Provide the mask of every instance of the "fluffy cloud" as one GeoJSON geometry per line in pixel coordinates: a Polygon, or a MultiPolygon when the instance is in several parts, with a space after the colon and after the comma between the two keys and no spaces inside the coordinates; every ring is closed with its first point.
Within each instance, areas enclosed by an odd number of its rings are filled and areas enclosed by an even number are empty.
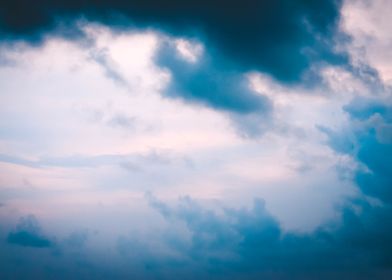
{"type": "Polygon", "coordinates": [[[391,174],[392,170],[389,162],[392,155],[392,140],[391,136],[392,130],[392,108],[388,100],[359,98],[361,99],[355,99],[344,108],[352,119],[351,131],[337,132],[329,131],[331,146],[338,152],[350,154],[363,164],[362,168],[358,170],[355,179],[359,187],[364,193],[387,203],[391,203],[391,174]]]}
{"type": "MultiPolygon", "coordinates": [[[[317,230],[310,234],[287,233],[282,230],[278,222],[265,208],[263,201],[255,200],[253,208],[249,209],[236,209],[224,208],[217,212],[203,208],[189,197],[180,199],[177,207],[172,208],[148,195],[151,206],[161,213],[169,223],[169,229],[165,239],[169,247],[179,253],[184,264],[190,271],[202,263],[199,273],[205,273],[217,279],[225,275],[226,279],[237,279],[241,278],[256,279],[262,277],[266,279],[308,279],[316,276],[323,280],[332,277],[339,279],[345,279],[349,277],[359,279],[366,279],[370,277],[377,279],[382,279],[390,273],[390,262],[391,258],[390,249],[390,235],[392,228],[390,221],[391,212],[390,207],[373,206],[364,201],[353,201],[342,210],[342,218],[340,224],[328,224],[320,226],[317,230]],[[170,229],[177,222],[183,222],[188,230],[189,237],[187,238],[179,232],[170,229]]],[[[176,273],[174,267],[172,273],[176,273]]]]}

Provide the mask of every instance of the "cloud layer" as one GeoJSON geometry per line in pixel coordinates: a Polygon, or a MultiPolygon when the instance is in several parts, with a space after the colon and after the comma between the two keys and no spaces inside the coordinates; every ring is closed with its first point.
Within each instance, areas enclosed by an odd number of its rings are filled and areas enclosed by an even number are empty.
{"type": "Polygon", "coordinates": [[[243,1],[239,3],[195,1],[37,1],[34,6],[24,0],[0,5],[0,279],[261,279],[390,279],[392,274],[392,168],[392,108],[388,64],[385,51],[390,44],[388,6],[384,0],[308,1],[243,1]]]}
{"type": "MultiPolygon", "coordinates": [[[[339,19],[340,0],[324,0],[315,2],[302,0],[293,2],[288,0],[268,1],[244,0],[240,5],[223,1],[179,1],[175,0],[159,1],[152,0],[146,1],[133,0],[97,1],[39,1],[32,7],[29,1],[4,2],[0,9],[0,28],[3,39],[20,38],[30,40],[38,40],[47,32],[53,30],[59,20],[72,21],[81,17],[123,29],[132,24],[141,27],[154,27],[174,35],[193,37],[202,36],[214,50],[214,56],[222,55],[235,63],[237,68],[244,70],[260,70],[268,73],[280,80],[289,82],[299,80],[303,72],[309,68],[312,61],[339,61],[339,55],[335,54],[331,46],[331,37],[334,33],[339,19]]],[[[60,35],[68,37],[78,36],[82,33],[72,23],[64,25],[59,29],[60,35]]]]}

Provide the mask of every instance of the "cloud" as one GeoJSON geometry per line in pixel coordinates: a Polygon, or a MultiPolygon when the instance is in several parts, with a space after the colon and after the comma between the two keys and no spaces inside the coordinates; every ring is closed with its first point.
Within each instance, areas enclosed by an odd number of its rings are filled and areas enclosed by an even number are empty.
{"type": "Polygon", "coordinates": [[[344,1],[341,11],[342,17],[340,29],[349,34],[350,38],[347,50],[350,54],[352,63],[356,65],[360,64],[367,65],[376,70],[379,77],[377,78],[384,84],[390,86],[392,81],[392,70],[390,62],[392,57],[390,50],[392,42],[391,30],[392,24],[389,18],[392,10],[392,3],[387,0],[375,0],[371,1],[357,0],[344,1]]]}
{"type": "Polygon", "coordinates": [[[134,117],[130,117],[126,115],[119,113],[114,116],[107,122],[110,126],[123,128],[129,130],[134,130],[137,122],[137,119],[134,117]]]}
{"type": "MultiPolygon", "coordinates": [[[[284,231],[277,220],[268,211],[263,200],[255,199],[252,207],[246,208],[208,207],[189,197],[181,197],[174,206],[163,202],[148,193],[146,197],[151,207],[163,216],[167,224],[166,229],[148,233],[118,237],[115,255],[113,250],[99,251],[91,250],[85,246],[86,241],[97,242],[96,236],[89,235],[86,230],[74,232],[62,241],[56,244],[61,250],[60,254],[46,255],[43,261],[30,252],[19,256],[23,262],[18,266],[24,270],[19,273],[19,277],[24,277],[30,273],[40,271],[42,279],[66,279],[71,275],[75,277],[103,275],[107,277],[135,277],[139,279],[171,279],[178,277],[185,279],[258,279],[326,279],[388,279],[392,273],[391,237],[392,229],[391,208],[378,205],[373,205],[363,200],[353,200],[342,208],[341,223],[323,224],[315,232],[304,234],[284,231]]],[[[0,275],[6,275],[10,267],[2,264],[5,269],[0,275]]],[[[35,227],[23,226],[24,230],[35,231],[30,229],[35,227]]],[[[31,224],[31,219],[27,222],[19,224],[31,224]]]]}
{"type": "MultiPolygon", "coordinates": [[[[171,41],[162,41],[156,56],[157,66],[171,73],[172,78],[162,96],[183,100],[223,112],[245,136],[259,135],[277,110],[278,121],[304,129],[303,137],[280,133],[277,122],[270,125],[273,131],[264,138],[251,141],[236,138],[225,130],[221,137],[226,141],[214,142],[213,133],[226,125],[208,114],[212,111],[161,99],[152,106],[132,100],[128,103],[112,94],[114,87],[106,87],[94,76],[75,72],[82,82],[75,87],[61,86],[66,73],[47,66],[58,65],[57,57],[75,57],[74,53],[50,52],[43,71],[25,66],[19,77],[32,77],[22,88],[10,86],[21,79],[12,78],[13,72],[4,72],[4,90],[13,94],[4,99],[4,127],[24,129],[21,124],[46,124],[50,129],[34,130],[41,148],[31,145],[33,137],[21,137],[22,142],[6,137],[3,144],[9,154],[0,156],[2,170],[2,185],[16,185],[26,178],[42,189],[38,200],[27,193],[22,200],[20,187],[11,188],[17,195],[8,200],[4,210],[47,212],[57,239],[47,238],[33,216],[24,217],[14,230],[5,230],[0,258],[0,278],[64,279],[68,278],[205,279],[390,279],[392,274],[392,185],[390,161],[392,157],[392,109],[390,98],[383,99],[377,93],[371,98],[356,98],[341,110],[341,105],[361,88],[355,87],[341,99],[336,92],[345,92],[346,87],[337,87],[335,95],[305,97],[290,94],[303,89],[275,83],[283,93],[269,92],[268,98],[249,89],[244,72],[257,69],[283,82],[297,81],[314,62],[324,59],[331,62],[338,58],[331,49],[331,38],[339,18],[340,1],[244,1],[235,5],[219,0],[215,3],[164,1],[104,1],[86,3],[38,1],[36,6],[23,10],[25,0],[7,4],[0,9],[1,39],[39,40],[66,17],[72,26],[80,16],[119,28],[150,27],[171,38],[196,39],[206,47],[194,56],[171,41]],[[81,99],[61,100],[60,96],[81,96],[95,108],[109,108],[93,102],[105,99],[107,95],[96,95],[100,90],[123,105],[121,111],[138,109],[162,120],[162,131],[151,133],[152,142],[137,135],[110,140],[111,133],[124,133],[118,129],[97,127],[97,134],[88,134],[90,126],[63,128],[64,121],[75,117],[67,109],[61,115],[58,103],[68,105],[81,99]],[[288,232],[269,200],[270,214],[263,200],[256,198],[250,207],[232,206],[245,204],[242,194],[248,199],[259,196],[261,188],[272,194],[281,188],[282,202],[277,208],[289,212],[294,224],[318,215],[329,198],[325,194],[344,187],[344,183],[357,185],[361,193],[339,206],[340,220],[322,224],[313,232],[288,232]],[[184,146],[197,165],[187,173],[177,165],[137,177],[121,175],[122,169],[111,172],[113,165],[136,171],[159,164],[165,165],[184,160],[159,153],[138,154],[141,150],[150,149],[150,145],[155,147],[173,147],[174,152],[184,146]],[[140,189],[153,188],[167,198],[191,191],[193,197],[182,197],[174,205],[146,194],[149,204],[161,217],[146,215],[134,187],[141,185],[140,189]],[[335,176],[341,160],[348,159],[346,175],[341,183],[335,176]],[[313,126],[320,122],[331,150],[319,146],[322,136],[313,126]],[[75,223],[90,228],[86,231],[63,230],[75,223]],[[191,108],[200,113],[189,118],[179,111],[191,108]],[[299,165],[286,154],[292,150],[298,150],[299,165]],[[21,95],[39,84],[52,85],[44,90],[37,87],[31,94],[21,95]],[[91,227],[100,227],[100,235],[89,235],[91,227]],[[198,138],[203,140],[202,149],[191,141],[198,138]],[[342,130],[331,128],[340,121],[344,122],[342,130]],[[125,235],[132,229],[140,230],[140,234],[125,235]],[[18,167],[13,164],[46,169],[40,170],[18,167]],[[57,138],[53,141],[49,133],[53,127],[57,138]],[[100,184],[108,186],[103,193],[96,186],[100,184]],[[303,217],[296,217],[296,209],[302,209],[303,217]],[[16,11],[11,19],[5,9],[16,11]],[[53,250],[36,250],[23,247],[48,248],[53,250]],[[116,185],[125,185],[127,189],[115,190],[116,185]],[[210,202],[217,197],[222,197],[226,201],[210,202]],[[94,81],[94,87],[88,87],[86,81],[94,81]],[[55,156],[66,154],[83,154],[79,156],[55,156]],[[104,167],[98,171],[84,167],[104,167]],[[101,139],[102,145],[91,147],[101,139]],[[315,188],[304,190],[308,184],[315,188]],[[231,207],[219,206],[227,202],[231,207]],[[300,169],[309,171],[297,174],[300,169]],[[59,188],[61,192],[51,196],[59,188]]],[[[121,84],[130,74],[121,66],[134,61],[119,55],[115,58],[111,49],[99,46],[95,53],[86,52],[86,56],[101,65],[109,78],[121,84]]],[[[109,126],[133,129],[135,119],[116,112],[99,119],[109,126]]],[[[365,85],[374,78],[378,86],[377,73],[369,67],[351,69],[365,85]]],[[[132,44],[127,41],[117,52],[125,54],[132,44]]],[[[76,33],[59,35],[69,38],[81,34],[76,33]]],[[[42,66],[23,56],[23,61],[42,66]]],[[[81,65],[86,61],[75,59],[81,65]]]]}
{"type": "Polygon", "coordinates": [[[273,109],[271,101],[265,96],[251,89],[249,80],[245,75],[239,72],[225,61],[211,56],[207,51],[197,55],[199,56],[192,61],[185,59],[179,50],[174,40],[162,39],[155,58],[157,66],[170,71],[171,79],[163,93],[165,97],[178,98],[193,103],[210,107],[211,108],[225,112],[232,120],[236,128],[242,136],[249,137],[260,135],[270,123],[271,114],[273,109]]]}
{"type": "Polygon", "coordinates": [[[392,132],[392,106],[388,99],[374,98],[356,98],[349,104],[345,106],[345,110],[351,119],[350,126],[341,131],[324,130],[327,134],[329,138],[329,142],[332,148],[339,153],[347,154],[353,157],[362,164],[362,168],[357,169],[355,176],[355,181],[363,193],[378,199],[386,203],[392,203],[392,167],[390,163],[392,156],[392,139],[390,136],[392,132]]]}
{"type": "Polygon", "coordinates": [[[326,224],[319,227],[315,232],[307,234],[284,232],[277,221],[266,209],[264,201],[256,199],[252,209],[241,209],[225,208],[215,211],[207,209],[188,197],[180,198],[177,207],[171,207],[149,195],[147,197],[152,207],[162,214],[169,224],[169,231],[163,235],[169,247],[181,255],[184,262],[189,266],[195,268],[194,262],[201,266],[200,270],[205,272],[212,279],[219,279],[224,275],[226,279],[277,279],[310,279],[317,276],[318,279],[346,279],[350,277],[357,279],[368,279],[368,277],[379,279],[391,274],[392,257],[390,249],[392,228],[391,219],[391,208],[372,205],[362,200],[351,201],[342,210],[342,216],[340,224],[326,224]],[[187,238],[180,232],[170,229],[183,221],[191,237],[187,238]]]}
{"type": "Polygon", "coordinates": [[[0,154],[0,162],[8,163],[30,167],[37,168],[52,167],[75,168],[87,167],[91,168],[108,165],[127,166],[127,165],[136,167],[140,165],[150,164],[161,165],[179,163],[187,164],[187,159],[182,157],[177,156],[169,152],[152,150],[146,153],[134,154],[108,154],[91,156],[85,155],[79,155],[59,157],[43,157],[36,160],[31,160],[9,155],[0,154]]]}
{"type": "Polygon", "coordinates": [[[344,107],[344,110],[349,114],[351,118],[363,121],[364,120],[368,119],[374,115],[377,114],[384,118],[388,121],[392,121],[392,107],[379,98],[375,98],[355,97],[349,104],[344,107]]]}
{"type": "Polygon", "coordinates": [[[189,62],[182,58],[171,42],[162,42],[156,56],[157,65],[169,69],[172,77],[171,83],[166,90],[165,94],[169,96],[177,96],[187,100],[201,103],[217,109],[231,111],[239,113],[263,112],[269,110],[269,104],[267,98],[260,95],[250,89],[246,78],[239,73],[221,64],[224,62],[214,60],[205,53],[195,62],[189,62]]]}
{"type": "Polygon", "coordinates": [[[308,233],[285,232],[277,220],[266,209],[263,201],[255,199],[253,208],[248,209],[222,208],[212,210],[187,197],[180,199],[177,206],[171,207],[150,195],[147,197],[151,206],[163,216],[169,225],[169,230],[164,239],[168,246],[180,254],[184,260],[191,259],[187,264],[194,267],[193,261],[203,265],[201,269],[214,279],[224,275],[228,279],[314,279],[345,279],[349,278],[362,279],[386,279],[392,276],[392,194],[391,190],[392,182],[390,159],[392,155],[392,142],[389,138],[392,120],[390,99],[383,99],[384,94],[380,97],[356,98],[343,108],[349,117],[346,127],[340,132],[327,128],[320,128],[329,137],[328,144],[336,153],[349,156],[357,161],[357,166],[353,168],[351,177],[363,194],[351,199],[347,199],[340,207],[340,221],[321,224],[314,232],[308,233]],[[170,230],[182,223],[186,226],[189,236],[170,230]]]}
{"type": "Polygon", "coordinates": [[[68,247],[79,249],[82,249],[85,245],[88,240],[89,236],[89,231],[87,230],[81,230],[73,232],[64,240],[64,244],[68,247]]]}
{"type": "Polygon", "coordinates": [[[30,214],[30,216],[20,218],[19,222],[15,230],[9,233],[7,238],[7,242],[11,244],[26,247],[44,248],[48,248],[53,246],[53,241],[42,235],[40,226],[39,226],[38,222],[34,216],[30,214]]]}
{"type": "Polygon", "coordinates": [[[229,58],[241,69],[259,70],[270,74],[279,80],[289,82],[300,80],[304,71],[308,69],[312,61],[326,60],[333,63],[342,58],[333,51],[331,37],[336,30],[342,0],[301,1],[292,1],[288,0],[270,1],[244,0],[239,4],[221,0],[211,3],[210,1],[142,0],[89,1],[81,3],[77,1],[37,1],[33,8],[27,0],[20,1],[3,3],[0,9],[0,32],[2,39],[25,39],[37,42],[60,22],[70,22],[59,27],[59,35],[70,38],[80,36],[80,31],[73,20],[83,18],[112,26],[120,30],[131,26],[142,27],[153,27],[176,36],[201,37],[215,50],[213,55],[229,58]]]}
{"type": "Polygon", "coordinates": [[[122,86],[129,87],[128,83],[124,77],[120,74],[116,67],[115,63],[111,60],[107,49],[94,49],[90,51],[90,58],[98,64],[103,68],[107,77],[112,80],[116,83],[122,86]]]}

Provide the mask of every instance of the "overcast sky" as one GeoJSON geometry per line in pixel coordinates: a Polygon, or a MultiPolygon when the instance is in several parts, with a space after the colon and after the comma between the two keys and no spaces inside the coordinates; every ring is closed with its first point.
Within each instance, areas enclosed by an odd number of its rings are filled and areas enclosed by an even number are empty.
{"type": "Polygon", "coordinates": [[[392,91],[392,1],[386,0],[258,1],[254,0],[232,1],[121,0],[109,1],[35,1],[0,1],[0,279],[359,279],[390,279],[392,275],[392,91]]]}

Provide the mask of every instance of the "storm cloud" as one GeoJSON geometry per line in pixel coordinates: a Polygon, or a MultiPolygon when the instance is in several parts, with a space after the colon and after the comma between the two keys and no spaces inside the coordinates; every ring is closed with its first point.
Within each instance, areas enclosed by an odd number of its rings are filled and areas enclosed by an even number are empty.
{"type": "Polygon", "coordinates": [[[108,1],[104,0],[88,1],[52,1],[40,0],[34,2],[20,0],[16,1],[3,1],[0,7],[0,33],[3,40],[23,39],[38,43],[47,34],[57,29],[58,35],[70,38],[81,36],[81,32],[73,21],[81,19],[98,22],[111,26],[120,30],[132,28],[153,28],[177,36],[202,38],[210,47],[214,56],[221,56],[234,62],[239,70],[258,70],[268,73],[279,80],[287,82],[298,81],[313,61],[339,62],[345,57],[333,50],[332,43],[339,18],[340,0],[332,0],[310,1],[306,0],[294,1],[287,0],[269,1],[246,0],[239,3],[223,1],[189,1],[167,0],[162,1],[152,0],[142,1],[138,0],[126,1],[122,0],[108,1]]]}

